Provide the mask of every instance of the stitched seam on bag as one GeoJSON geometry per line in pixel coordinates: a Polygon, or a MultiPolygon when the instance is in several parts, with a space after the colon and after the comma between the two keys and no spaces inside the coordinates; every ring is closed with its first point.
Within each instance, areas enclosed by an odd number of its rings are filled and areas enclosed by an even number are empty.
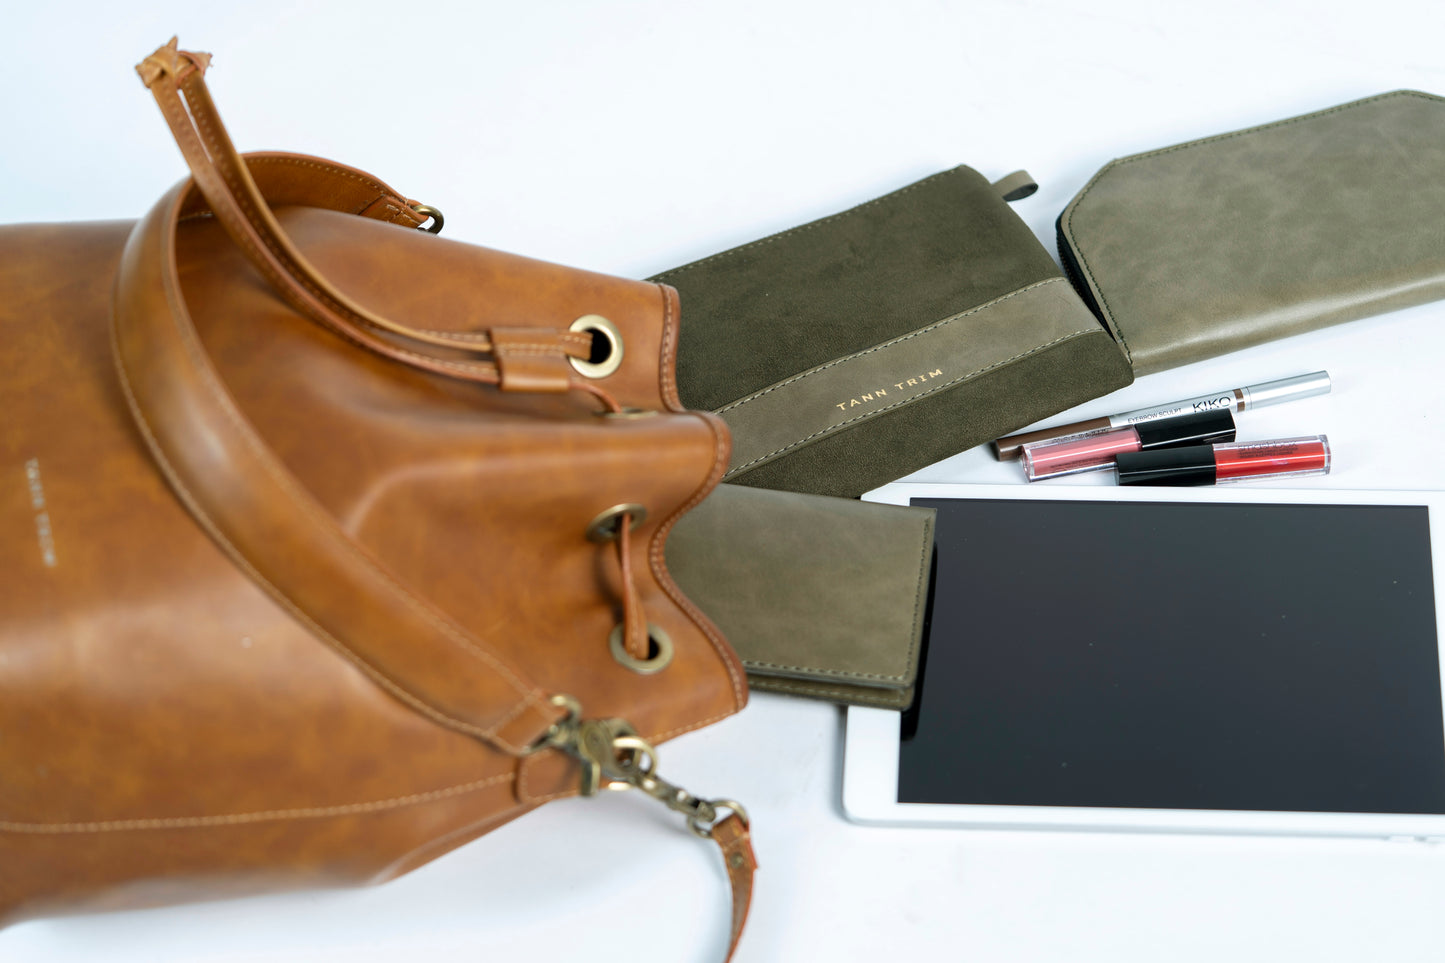
{"type": "MultiPolygon", "coordinates": [[[[453,369],[471,374],[479,374],[489,383],[494,380],[491,370],[487,365],[442,360],[408,350],[386,342],[380,346],[369,344],[352,332],[324,322],[316,322],[335,334],[383,357],[407,361],[425,370],[453,369]]],[[[252,266],[268,278],[275,286],[285,289],[288,276],[278,271],[261,256],[261,249],[241,230],[236,236],[227,231],[233,242],[256,253],[259,263],[252,261],[252,266]]],[[[359,317],[362,326],[374,333],[386,330],[359,317]]],[[[314,296],[328,300],[302,279],[295,279],[314,296]]],[[[184,220],[205,216],[206,211],[193,215],[188,215],[184,220]]],[[[224,220],[212,210],[208,215],[215,217],[224,224],[224,220]]],[[[280,256],[268,245],[273,257],[280,256]]]]}
{"type": "MultiPolygon", "coordinates": [[[[378,668],[365,661],[325,630],[257,570],[215,526],[163,455],[157,441],[136,400],[117,347],[116,356],[121,381],[136,420],[149,441],[153,455],[198,520],[203,520],[214,538],[229,549],[228,554],[262,584],[270,588],[272,596],[282,601],[287,609],[357,664],[364,667],[373,679],[385,680],[386,687],[395,695],[404,695],[403,700],[433,719],[497,742],[512,752],[521,749],[495,734],[499,727],[512,720],[521,710],[515,710],[491,728],[483,728],[443,713],[412,695],[378,668]]],[[[219,385],[193,335],[182,328],[179,332],[181,343],[194,360],[203,379],[211,384],[216,401],[237,428],[239,436],[254,452],[259,448],[251,438],[223,386],[219,385]]],[[[419,606],[404,588],[390,579],[385,571],[372,564],[343,536],[341,540],[343,549],[353,554],[367,567],[398,589],[404,602],[419,606]]],[[[173,317],[188,317],[183,304],[178,303],[175,287],[163,283],[162,287],[173,317]]],[[[544,718],[547,714],[539,702],[540,689],[524,690],[514,677],[510,682],[523,698],[523,705],[535,701],[544,718]]],[[[262,468],[287,491],[294,491],[284,478],[279,478],[261,449],[258,457],[262,468]]],[[[309,504],[303,492],[294,501],[304,512],[324,526],[325,520],[317,517],[317,510],[309,504]]],[[[175,256],[170,242],[166,242],[164,258],[169,261],[175,256]]],[[[477,657],[490,656],[472,646],[463,646],[461,650],[475,652],[477,657]]],[[[506,677],[512,674],[493,662],[495,668],[506,677]]],[[[419,613],[436,621],[423,607],[419,613]]],[[[446,635],[446,627],[438,622],[438,626],[446,635]]],[[[461,640],[452,640],[461,647],[461,640]]],[[[117,337],[112,325],[112,337],[117,337]]]]}
{"type": "MultiPolygon", "coordinates": [[[[473,373],[481,372],[490,374],[490,369],[467,361],[450,361],[411,351],[391,343],[385,345],[387,350],[394,351],[401,356],[411,360],[423,367],[429,366],[433,364],[462,372],[473,373]]],[[[445,331],[438,328],[410,328],[410,332],[414,330],[416,334],[428,334],[437,337],[451,338],[451,340],[467,343],[483,344],[484,348],[489,347],[490,336],[484,331],[445,331]]],[[[342,308],[335,299],[316,288],[303,277],[294,279],[299,282],[317,298],[330,302],[337,309],[342,308]]],[[[285,158],[262,158],[256,162],[279,163],[297,163],[304,166],[310,166],[326,171],[330,169],[317,163],[305,162],[301,160],[289,160],[285,158]]],[[[194,220],[203,217],[215,217],[214,211],[198,211],[198,213],[185,215],[182,221],[194,220]]],[[[341,335],[358,344],[370,351],[374,351],[386,357],[385,351],[377,351],[375,347],[365,344],[341,330],[341,335]]],[[[386,329],[363,318],[356,318],[364,326],[377,333],[386,333],[386,329]]],[[[262,272],[272,276],[273,281],[285,281],[284,277],[263,267],[262,272]]],[[[268,242],[267,247],[277,259],[287,260],[268,242]]],[[[353,214],[358,215],[376,201],[372,200],[361,206],[360,210],[353,211],[353,214]]],[[[575,343],[581,344],[581,334],[575,339],[575,343]]],[[[343,171],[337,171],[337,174],[352,176],[343,171]]],[[[406,333],[391,333],[395,334],[402,334],[402,337],[406,337],[406,333]]],[[[548,349],[556,351],[556,345],[548,349]]],[[[334,331],[336,329],[328,326],[328,330],[334,331]]],[[[251,249],[256,250],[253,242],[251,249]]],[[[377,185],[370,185],[379,189],[377,185]]],[[[245,210],[251,210],[248,206],[245,210]]],[[[567,336],[564,335],[564,342],[567,336]]]]}
{"type": "Polygon", "coordinates": [[[405,866],[413,869],[455,848],[453,841],[459,837],[475,838],[496,828],[496,824],[512,819],[521,814],[519,810],[525,811],[527,807],[517,804],[480,819],[449,830],[441,835],[429,838],[399,856],[373,874],[363,885],[378,885],[396,878],[398,867],[405,866]]]}
{"type": "Polygon", "coordinates": [[[750,403],[766,395],[813,376],[838,365],[850,362],[925,334],[993,307],[1036,288],[1065,281],[1063,277],[1052,277],[1026,286],[990,301],[890,340],[820,365],[753,393],[717,409],[717,413],[721,414],[750,403]]]}
{"type": "Polygon", "coordinates": [[[529,780],[528,775],[530,771],[528,764],[529,759],[542,757],[527,757],[522,760],[518,768],[519,772],[515,794],[522,805],[539,805],[545,802],[568,796],[580,794],[580,783],[574,787],[539,796],[533,796],[529,788],[529,780]]]}
{"type": "Polygon", "coordinates": [[[675,398],[680,405],[680,399],[677,395],[674,366],[668,360],[673,357],[678,321],[673,312],[673,297],[662,284],[656,284],[663,301],[664,319],[664,327],[659,364],[660,379],[665,389],[666,400],[670,402],[675,398]]]}
{"type": "Polygon", "coordinates": [[[319,807],[304,807],[207,816],[143,818],[63,823],[33,823],[0,820],[0,831],[30,834],[59,834],[211,827],[275,821],[324,818],[380,812],[455,797],[511,780],[511,772],[484,779],[406,796],[368,802],[319,807]]]}
{"type": "Polygon", "coordinates": [[[535,355],[554,354],[561,360],[565,360],[559,350],[560,346],[556,344],[549,345],[545,344],[508,344],[504,346],[496,346],[494,350],[496,354],[535,355]]]}
{"type": "MultiPolygon", "coordinates": [[[[333,295],[321,289],[304,273],[295,274],[283,273],[268,262],[252,237],[244,230],[238,230],[231,238],[256,253],[257,257],[253,264],[271,279],[273,283],[284,290],[288,280],[299,285],[329,309],[344,316],[354,316],[354,323],[375,333],[387,332],[385,325],[379,325],[346,307],[333,295]]],[[[411,359],[424,367],[432,365],[464,371],[490,374],[490,369],[478,365],[440,360],[386,343],[386,351],[369,345],[342,329],[340,333],[366,348],[386,356],[388,352],[394,352],[394,357],[411,359]]],[[[250,202],[245,190],[239,190],[219,165],[215,165],[216,174],[244,215],[252,221],[266,223],[250,202]]],[[[294,260],[288,253],[281,250],[273,239],[262,233],[256,232],[266,250],[278,261],[289,263],[294,260]]],[[[196,124],[202,131],[202,142],[216,137],[210,123],[204,114],[195,115],[196,124]]],[[[328,329],[338,331],[334,326],[327,325],[328,329]]]]}
{"type": "MultiPolygon", "coordinates": [[[[735,667],[733,651],[712,623],[680,588],[667,570],[664,555],[665,542],[677,521],[713,491],[724,475],[729,454],[730,435],[720,429],[713,417],[689,411],[690,416],[701,420],[712,434],[714,441],[713,463],[706,477],[690,499],[676,512],[659,526],[649,547],[649,566],[660,588],[690,619],[707,640],[728,673],[733,695],[733,712],[740,711],[746,703],[746,683],[735,667]]],[[[659,371],[669,404],[676,396],[674,374],[669,365],[678,329],[678,319],[674,311],[674,292],[661,284],[654,284],[663,302],[663,334],[659,362],[659,371]]],[[[732,713],[726,713],[715,718],[724,718],[732,713]]]]}
{"type": "Polygon", "coordinates": [[[280,164],[314,168],[329,174],[335,174],[357,181],[378,192],[378,197],[370,200],[351,213],[359,214],[381,197],[397,196],[380,182],[337,167],[301,158],[281,157],[248,157],[242,156],[247,168],[259,164],[280,164]]]}
{"type": "Polygon", "coordinates": [[[716,486],[724,476],[729,436],[718,430],[718,425],[712,418],[697,412],[688,412],[704,423],[714,436],[714,463],[709,473],[690,499],[675,513],[660,525],[649,547],[649,566],[660,587],[690,618],[712,645],[716,654],[728,672],[734,696],[734,712],[740,711],[746,702],[744,682],[735,668],[730,646],[722,639],[710,621],[681,590],[665,567],[664,547],[667,536],[680,518],[699,504],[716,486]]]}
{"type": "Polygon", "coordinates": [[[524,796],[520,804],[530,806],[537,805],[563,798],[571,797],[580,795],[580,790],[576,788],[566,790],[562,790],[544,795],[540,796],[524,796]]]}
{"type": "MultiPolygon", "coordinates": [[[[379,199],[398,196],[380,182],[362,176],[356,173],[313,161],[298,158],[280,157],[263,157],[259,158],[244,158],[248,167],[258,164],[280,164],[313,168],[329,174],[337,174],[357,181],[378,192],[378,196],[366,202],[350,213],[358,216],[379,199]]],[[[442,336],[464,341],[488,341],[487,333],[453,332],[437,329],[419,329],[412,329],[423,334],[442,336]]],[[[400,221],[413,221],[419,225],[424,219],[417,219],[415,212],[407,208],[399,208],[389,203],[385,206],[395,214],[388,220],[393,223],[400,221]]],[[[187,219],[201,215],[190,215],[187,219]]]]}
{"type": "MultiPolygon", "coordinates": [[[[336,174],[357,181],[378,192],[378,196],[366,202],[350,213],[358,216],[379,199],[398,196],[383,184],[350,171],[306,159],[283,157],[263,157],[259,158],[244,158],[248,167],[258,164],[279,164],[313,168],[329,174],[336,174]]],[[[486,342],[490,339],[486,332],[455,332],[438,329],[416,328],[417,333],[447,337],[462,341],[486,342]]],[[[399,208],[389,203],[385,206],[394,213],[388,222],[395,223],[403,221],[414,227],[426,219],[418,219],[414,211],[408,208],[399,208]]],[[[210,211],[187,216],[184,220],[209,215],[210,211]]]]}
{"type": "Polygon", "coordinates": [[[774,451],[731,469],[724,476],[724,480],[751,467],[804,444],[818,437],[834,433],[846,427],[921,400],[938,392],[946,390],[991,370],[1005,366],[1033,354],[1077,337],[1097,332],[1097,328],[1079,330],[1040,345],[1007,359],[992,364],[898,402],[880,408],[813,433],[774,451]]]}
{"type": "Polygon", "coordinates": [[[1250,136],[1271,130],[1314,120],[1395,97],[1412,97],[1429,102],[1445,103],[1445,98],[1412,91],[1394,91],[1319,111],[1259,126],[1217,135],[1111,161],[1098,171],[1067,209],[1064,220],[1071,247],[1093,290],[1097,295],[1120,343],[1124,346],[1126,356],[1133,365],[1132,351],[1119,321],[1108,304],[1108,299],[1091,270],[1087,257],[1079,247],[1074,233],[1073,218],[1090,192],[1106,174],[1132,163],[1190,149],[1207,146],[1223,141],[1250,136]]]}
{"type": "MultiPolygon", "coordinates": [[[[684,412],[704,422],[714,438],[714,463],[702,484],[687,503],[660,525],[649,548],[649,567],[662,590],[691,620],[711,646],[728,673],[733,695],[733,710],[696,725],[703,726],[740,711],[746,702],[744,679],[737,673],[731,648],[712,623],[680,588],[666,568],[664,550],[666,539],[678,520],[711,493],[719,482],[726,467],[730,438],[711,417],[695,412],[684,412]]],[[[663,303],[663,334],[659,359],[659,374],[666,404],[678,402],[673,374],[669,364],[678,328],[673,291],[662,284],[655,284],[663,303]]],[[[673,732],[690,731],[691,725],[673,732]]],[[[671,734],[655,737],[659,741],[671,734]]]]}
{"type": "Polygon", "coordinates": [[[874,206],[896,198],[925,186],[934,181],[970,169],[963,165],[933,175],[907,186],[835,214],[798,226],[667,271],[648,279],[657,282],[662,282],[706,264],[736,256],[750,250],[860,213],[874,206]]]}

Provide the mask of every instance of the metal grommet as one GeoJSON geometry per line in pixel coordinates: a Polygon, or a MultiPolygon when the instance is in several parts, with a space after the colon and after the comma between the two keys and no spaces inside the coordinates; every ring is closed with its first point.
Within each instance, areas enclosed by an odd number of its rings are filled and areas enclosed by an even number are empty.
{"type": "Polygon", "coordinates": [[[412,205],[412,210],[423,217],[431,217],[432,223],[423,229],[429,233],[440,234],[445,221],[442,213],[438,208],[423,204],[412,205]]]}
{"type": "Polygon", "coordinates": [[[613,323],[601,315],[592,314],[580,317],[569,326],[569,330],[575,332],[587,332],[593,335],[593,352],[587,360],[569,356],[568,360],[577,372],[588,378],[597,379],[606,377],[617,371],[621,364],[624,350],[621,334],[613,323]]]}
{"type": "Polygon", "coordinates": [[[666,632],[651,623],[648,623],[648,634],[651,644],[652,653],[647,659],[637,659],[627,652],[624,645],[624,626],[619,623],[609,635],[609,646],[614,659],[623,666],[637,673],[646,675],[661,671],[671,662],[674,652],[672,640],[666,632]]]}
{"type": "Polygon", "coordinates": [[[647,517],[647,510],[644,506],[634,503],[626,503],[613,506],[598,514],[587,526],[586,535],[589,541],[603,543],[615,540],[619,533],[619,518],[625,514],[632,516],[629,531],[635,530],[647,517]]]}

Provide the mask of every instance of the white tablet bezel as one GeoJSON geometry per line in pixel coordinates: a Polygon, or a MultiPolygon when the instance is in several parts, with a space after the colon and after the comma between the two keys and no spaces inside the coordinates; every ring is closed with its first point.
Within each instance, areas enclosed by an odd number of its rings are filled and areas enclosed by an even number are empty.
{"type": "MultiPolygon", "coordinates": [[[[851,706],[847,714],[842,808],[851,820],[866,824],[1035,829],[1389,837],[1439,841],[1445,838],[1445,815],[1222,811],[919,804],[898,802],[899,712],[851,706]]],[[[940,498],[1292,504],[1369,504],[1426,506],[1432,517],[1430,536],[1438,639],[1445,644],[1445,520],[1445,491],[1346,491],[1325,489],[1285,490],[1270,488],[1134,488],[1066,486],[1001,486],[895,483],[865,494],[866,501],[905,505],[914,497],[940,498]]]]}

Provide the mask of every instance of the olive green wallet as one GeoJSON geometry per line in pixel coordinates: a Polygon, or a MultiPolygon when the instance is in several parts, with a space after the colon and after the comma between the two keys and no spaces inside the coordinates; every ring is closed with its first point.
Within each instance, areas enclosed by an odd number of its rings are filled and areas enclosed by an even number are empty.
{"type": "Polygon", "coordinates": [[[752,688],[839,702],[903,709],[911,702],[923,648],[933,550],[933,510],[723,484],[678,522],[670,535],[666,552],[668,566],[678,584],[719,627],[742,659],[752,688]]]}
{"type": "Polygon", "coordinates": [[[1057,223],[1060,255],[1083,296],[1126,351],[1138,376],[1304,331],[1445,297],[1445,98],[1412,91],[1395,91],[1298,117],[1118,159],[1102,168],[1064,210],[1057,223]]]}
{"type": "Polygon", "coordinates": [[[653,279],[678,288],[682,307],[677,363],[677,390],[687,407],[716,411],[730,424],[734,453],[724,480],[742,485],[853,497],[944,458],[1132,382],[1132,369],[1108,330],[1093,316],[1027,225],[1012,211],[1006,198],[1031,194],[1022,171],[994,184],[969,167],[956,167],[840,213],[662,273],[653,279]]]}

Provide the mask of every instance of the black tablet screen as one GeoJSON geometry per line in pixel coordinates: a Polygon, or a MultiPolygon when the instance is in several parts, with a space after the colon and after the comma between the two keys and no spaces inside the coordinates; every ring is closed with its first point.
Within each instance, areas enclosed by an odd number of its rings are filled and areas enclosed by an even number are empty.
{"type": "Polygon", "coordinates": [[[1445,750],[1427,507],[1274,505],[914,499],[937,510],[938,567],[930,639],[919,700],[901,746],[898,796],[901,802],[1143,808],[1445,814],[1445,750]]]}

